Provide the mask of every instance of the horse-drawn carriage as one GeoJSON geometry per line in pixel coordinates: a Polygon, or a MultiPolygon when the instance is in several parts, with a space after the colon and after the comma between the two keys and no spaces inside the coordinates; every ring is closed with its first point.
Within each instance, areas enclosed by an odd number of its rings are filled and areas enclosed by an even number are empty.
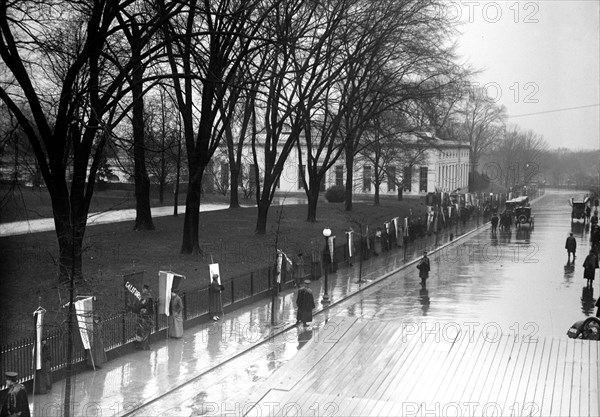
{"type": "Polygon", "coordinates": [[[531,212],[531,209],[529,201],[529,197],[525,196],[520,196],[507,201],[505,205],[508,210],[512,211],[515,221],[515,225],[518,229],[522,224],[528,224],[530,228],[534,226],[534,217],[531,212]]]}
{"type": "Polygon", "coordinates": [[[573,198],[569,199],[569,203],[572,208],[571,218],[572,223],[575,219],[579,220],[583,220],[584,224],[586,221],[586,217],[590,218],[591,208],[588,204],[589,200],[589,197],[585,197],[582,201],[577,201],[573,198]]]}

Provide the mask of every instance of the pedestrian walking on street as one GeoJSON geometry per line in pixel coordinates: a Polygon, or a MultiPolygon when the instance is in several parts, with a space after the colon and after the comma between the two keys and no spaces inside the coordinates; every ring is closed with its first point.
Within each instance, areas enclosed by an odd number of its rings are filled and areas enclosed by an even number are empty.
{"type": "Polygon", "coordinates": [[[297,309],[297,320],[296,324],[303,322],[304,327],[308,327],[308,322],[312,322],[312,312],[315,307],[314,297],[312,291],[309,286],[311,282],[310,280],[304,280],[304,286],[298,290],[296,301],[297,309]]]}
{"type": "Polygon", "coordinates": [[[573,233],[570,233],[570,236],[566,238],[565,249],[567,250],[568,254],[568,263],[570,262],[571,258],[571,253],[573,256],[573,261],[575,260],[577,243],[575,238],[573,237],[573,233]]]}
{"type": "Polygon", "coordinates": [[[183,303],[181,298],[176,291],[171,291],[171,299],[169,309],[170,316],[169,317],[169,337],[174,338],[181,338],[183,335],[183,303]]]}
{"type": "Polygon", "coordinates": [[[494,234],[496,233],[499,221],[498,213],[494,212],[491,218],[491,226],[492,234],[494,234]]]}
{"type": "Polygon", "coordinates": [[[144,285],[144,288],[141,293],[141,298],[136,306],[137,322],[136,335],[137,349],[146,350],[150,350],[149,337],[153,327],[154,302],[148,285],[144,285]]]}
{"type": "Polygon", "coordinates": [[[428,257],[427,258],[427,253],[428,252],[424,251],[423,256],[419,262],[418,266],[417,264],[417,268],[419,271],[419,275],[421,279],[421,283],[423,287],[425,286],[427,278],[428,278],[430,269],[430,261],[428,257]]]}
{"type": "Polygon", "coordinates": [[[15,416],[22,417],[30,417],[30,412],[27,392],[24,386],[17,382],[18,374],[15,372],[5,372],[6,384],[8,387],[8,391],[2,405],[2,408],[0,412],[0,417],[11,417],[15,416]]]}
{"type": "Polygon", "coordinates": [[[584,279],[587,279],[588,286],[592,286],[595,275],[595,269],[599,268],[598,258],[592,249],[586,258],[583,264],[584,270],[584,279]]]}
{"type": "Polygon", "coordinates": [[[219,283],[219,274],[213,274],[212,281],[209,287],[209,313],[213,319],[215,321],[219,320],[221,315],[223,314],[223,309],[221,296],[221,292],[225,289],[224,286],[219,283]]]}

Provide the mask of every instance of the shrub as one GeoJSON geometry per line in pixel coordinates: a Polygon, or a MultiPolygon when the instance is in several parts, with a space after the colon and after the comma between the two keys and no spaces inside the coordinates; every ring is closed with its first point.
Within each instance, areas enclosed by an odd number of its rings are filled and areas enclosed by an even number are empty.
{"type": "Polygon", "coordinates": [[[331,187],[326,191],[325,196],[328,202],[332,203],[339,202],[344,202],[345,200],[345,187],[337,185],[331,187]]]}

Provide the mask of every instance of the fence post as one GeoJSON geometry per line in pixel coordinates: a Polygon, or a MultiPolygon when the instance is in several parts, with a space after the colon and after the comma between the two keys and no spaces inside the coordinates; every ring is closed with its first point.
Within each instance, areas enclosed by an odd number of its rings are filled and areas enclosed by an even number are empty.
{"type": "Polygon", "coordinates": [[[254,279],[253,272],[251,272],[250,275],[250,295],[253,296],[254,294],[254,279]]]}
{"type": "Polygon", "coordinates": [[[272,288],[271,273],[271,268],[268,268],[267,271],[268,287],[270,289],[272,288]]]}
{"type": "Polygon", "coordinates": [[[234,279],[231,279],[231,304],[234,304],[234,279]]]}

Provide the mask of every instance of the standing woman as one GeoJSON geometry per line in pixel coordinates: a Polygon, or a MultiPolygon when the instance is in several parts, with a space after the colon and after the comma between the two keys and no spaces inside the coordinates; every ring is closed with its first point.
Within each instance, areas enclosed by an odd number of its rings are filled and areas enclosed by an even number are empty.
{"type": "Polygon", "coordinates": [[[298,290],[296,301],[297,309],[297,320],[296,324],[302,322],[304,327],[308,327],[308,322],[312,322],[312,312],[315,307],[314,297],[312,291],[309,287],[311,280],[304,280],[304,286],[298,290]]]}
{"type": "Polygon", "coordinates": [[[183,335],[183,318],[182,314],[183,310],[183,303],[181,298],[178,294],[178,291],[172,291],[171,295],[171,299],[169,309],[170,309],[169,324],[169,336],[172,338],[181,338],[183,335]]]}
{"type": "Polygon", "coordinates": [[[223,313],[223,309],[221,296],[221,292],[225,289],[223,285],[219,284],[219,274],[213,274],[213,279],[209,287],[209,312],[215,322],[220,319],[219,315],[223,313]]]}
{"type": "Polygon", "coordinates": [[[595,269],[598,269],[599,267],[598,259],[592,248],[587,256],[583,264],[584,270],[584,279],[587,279],[587,284],[589,288],[593,285],[593,281],[595,277],[595,269]]]}
{"type": "Polygon", "coordinates": [[[430,269],[430,262],[426,251],[423,251],[423,256],[418,265],[417,264],[417,269],[419,269],[419,275],[421,279],[421,284],[424,288],[428,277],[430,269]]]}
{"type": "Polygon", "coordinates": [[[141,299],[138,303],[136,309],[137,317],[136,340],[138,343],[137,349],[146,350],[150,350],[149,337],[152,330],[153,324],[154,303],[150,291],[149,286],[145,285],[141,295],[141,299]]]}

